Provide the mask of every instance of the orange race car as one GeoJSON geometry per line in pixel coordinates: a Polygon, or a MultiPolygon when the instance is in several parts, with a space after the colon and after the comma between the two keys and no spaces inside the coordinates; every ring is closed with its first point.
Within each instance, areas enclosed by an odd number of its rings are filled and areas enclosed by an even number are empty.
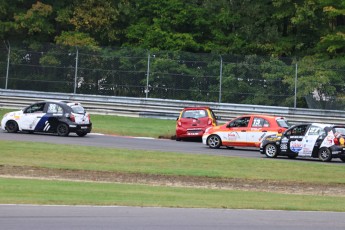
{"type": "Polygon", "coordinates": [[[287,129],[289,125],[286,119],[282,117],[265,115],[245,115],[234,119],[221,126],[211,127],[207,129],[202,137],[203,144],[207,145],[211,148],[220,148],[220,146],[233,147],[260,147],[260,144],[264,137],[272,134],[281,133],[287,129]]]}

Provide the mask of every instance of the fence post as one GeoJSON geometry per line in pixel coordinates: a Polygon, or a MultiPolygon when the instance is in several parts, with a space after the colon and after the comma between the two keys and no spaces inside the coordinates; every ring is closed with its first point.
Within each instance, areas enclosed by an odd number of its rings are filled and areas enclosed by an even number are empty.
{"type": "Polygon", "coordinates": [[[220,74],[219,89],[219,103],[221,103],[222,97],[222,72],[223,66],[222,68],[223,62],[223,60],[221,54],[220,56],[220,74]]]}
{"type": "Polygon", "coordinates": [[[5,45],[8,51],[7,64],[6,76],[5,83],[5,89],[9,88],[8,87],[8,84],[9,70],[10,57],[11,49],[10,44],[7,40],[7,44],[5,41],[5,45]]]}
{"type": "Polygon", "coordinates": [[[147,73],[146,86],[145,90],[146,98],[148,98],[149,88],[149,82],[150,66],[150,52],[148,52],[148,56],[147,69],[147,73]]]}
{"type": "Polygon", "coordinates": [[[294,95],[294,108],[298,107],[297,106],[297,84],[298,68],[298,64],[296,61],[295,68],[295,80],[294,95]]]}
{"type": "Polygon", "coordinates": [[[77,78],[78,64],[78,56],[79,52],[78,51],[78,47],[76,47],[76,57],[75,70],[74,85],[74,94],[76,94],[77,84],[77,78]]]}

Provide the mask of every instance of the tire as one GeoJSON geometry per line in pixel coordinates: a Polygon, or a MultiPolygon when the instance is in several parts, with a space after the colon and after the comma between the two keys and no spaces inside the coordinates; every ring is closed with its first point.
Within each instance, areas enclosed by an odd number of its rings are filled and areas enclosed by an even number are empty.
{"type": "Polygon", "coordinates": [[[274,144],[267,144],[264,148],[264,152],[267,157],[270,158],[276,158],[278,155],[278,149],[276,145],[274,144]]]}
{"type": "Polygon", "coordinates": [[[7,121],[5,128],[9,133],[15,133],[19,131],[18,125],[16,121],[10,120],[11,121],[7,121]]]}
{"type": "Polygon", "coordinates": [[[332,160],[332,153],[330,149],[325,147],[324,147],[320,149],[318,153],[318,156],[320,160],[324,162],[328,162],[332,160]]]}
{"type": "Polygon", "coordinates": [[[217,135],[210,135],[212,136],[208,137],[207,141],[207,145],[211,148],[213,149],[217,149],[220,148],[221,144],[221,140],[219,136],[217,135]]]}
{"type": "Polygon", "coordinates": [[[63,123],[59,123],[57,126],[57,134],[60,136],[68,136],[69,134],[69,126],[68,128],[67,124],[63,123]]]}
{"type": "Polygon", "coordinates": [[[81,131],[77,131],[76,133],[79,137],[83,137],[87,135],[87,132],[81,131]]]}

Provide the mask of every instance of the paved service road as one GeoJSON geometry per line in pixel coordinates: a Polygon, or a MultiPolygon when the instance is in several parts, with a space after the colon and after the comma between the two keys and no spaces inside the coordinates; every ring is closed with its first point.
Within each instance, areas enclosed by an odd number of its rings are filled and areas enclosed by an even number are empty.
{"type": "Polygon", "coordinates": [[[314,212],[280,211],[244,210],[210,209],[157,208],[123,207],[67,206],[42,206],[20,205],[0,205],[0,217],[1,229],[12,230],[35,229],[35,230],[80,229],[84,230],[97,229],[119,229],[123,230],[128,229],[155,230],[201,230],[208,229],[217,230],[221,229],[248,230],[256,229],[273,230],[322,230],[326,229],[339,230],[345,230],[345,213],[329,212],[314,212]]]}

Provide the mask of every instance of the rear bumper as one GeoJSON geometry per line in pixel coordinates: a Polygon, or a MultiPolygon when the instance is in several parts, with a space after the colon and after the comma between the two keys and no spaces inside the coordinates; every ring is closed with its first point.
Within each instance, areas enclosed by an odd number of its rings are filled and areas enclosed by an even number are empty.
{"type": "Polygon", "coordinates": [[[345,146],[332,146],[331,148],[333,157],[345,157],[345,146]]]}
{"type": "Polygon", "coordinates": [[[201,128],[189,129],[180,128],[176,129],[176,137],[179,138],[191,138],[202,137],[205,132],[206,128],[201,128]]]}
{"type": "Polygon", "coordinates": [[[70,132],[83,132],[90,133],[92,129],[92,125],[91,123],[89,124],[70,124],[69,126],[70,132]]]}

